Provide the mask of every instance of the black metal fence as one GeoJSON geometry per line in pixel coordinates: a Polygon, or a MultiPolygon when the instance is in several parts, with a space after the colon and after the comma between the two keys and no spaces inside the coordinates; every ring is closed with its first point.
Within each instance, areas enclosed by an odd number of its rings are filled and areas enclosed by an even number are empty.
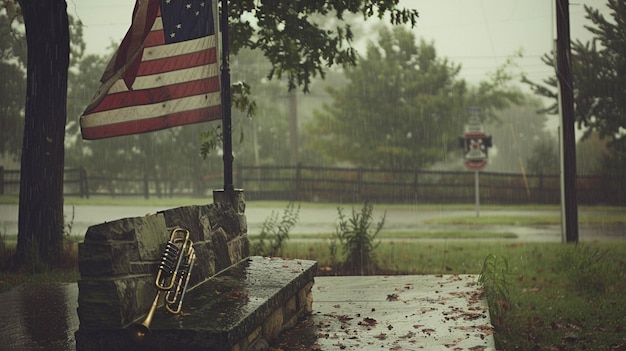
{"type": "MultiPolygon", "coordinates": [[[[473,203],[475,196],[475,171],[382,170],[375,169],[299,166],[276,167],[272,166],[264,167],[245,166],[239,168],[238,185],[245,189],[246,199],[255,200],[331,201],[359,203],[368,200],[391,203],[473,203]]],[[[481,204],[560,204],[560,175],[555,175],[479,172],[479,188],[481,204]]],[[[626,205],[626,191],[622,175],[618,176],[577,176],[578,200],[580,204],[597,204],[626,205]]]]}
{"type": "MultiPolygon", "coordinates": [[[[141,177],[113,177],[104,175],[90,174],[83,168],[66,168],[64,174],[64,196],[74,196],[84,198],[88,198],[92,196],[109,196],[113,197],[134,196],[142,196],[146,198],[155,197],[166,197],[183,196],[192,197],[205,195],[203,191],[198,191],[198,184],[202,183],[203,179],[194,180],[190,177],[181,176],[169,179],[158,179],[145,175],[141,177]]],[[[0,195],[18,195],[20,184],[20,170],[7,170],[0,167],[0,195]]],[[[211,177],[205,176],[204,181],[211,177]]]]}
{"type": "MultiPolygon", "coordinates": [[[[299,166],[241,166],[237,168],[235,186],[245,189],[246,200],[320,201],[357,203],[367,201],[394,203],[473,203],[475,196],[475,175],[473,171],[380,170],[357,168],[299,166]]],[[[174,179],[154,179],[148,176],[131,178],[111,177],[90,174],[84,169],[65,169],[64,196],[88,197],[93,196],[119,196],[170,197],[174,196],[205,197],[207,192],[219,187],[220,175],[205,175],[194,178],[182,175],[174,179]]],[[[486,204],[558,204],[560,200],[560,180],[558,175],[547,175],[479,172],[480,202],[486,204]]],[[[578,203],[585,205],[626,205],[626,191],[623,175],[577,176],[577,187],[578,203]]],[[[6,170],[0,167],[0,195],[19,194],[19,170],[6,170]]]]}

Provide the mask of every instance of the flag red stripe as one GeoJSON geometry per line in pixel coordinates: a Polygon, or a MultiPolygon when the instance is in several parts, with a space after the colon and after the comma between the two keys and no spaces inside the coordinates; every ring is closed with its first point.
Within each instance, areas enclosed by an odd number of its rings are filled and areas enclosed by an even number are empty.
{"type": "MultiPolygon", "coordinates": [[[[164,45],[165,43],[164,37],[164,33],[162,29],[158,29],[160,30],[154,30],[148,33],[144,42],[144,47],[146,48],[155,46],[164,45]]],[[[160,18],[156,19],[160,21],[160,18]]]]}
{"type": "Polygon", "coordinates": [[[138,105],[143,105],[156,103],[184,97],[204,94],[219,91],[220,85],[218,77],[211,77],[200,80],[192,81],[161,87],[136,91],[130,91],[108,94],[93,110],[85,111],[85,115],[93,113],[138,105]]]}
{"type": "Polygon", "coordinates": [[[217,56],[215,48],[211,49],[162,59],[142,62],[137,73],[137,76],[144,76],[194,67],[206,65],[217,62],[217,56]]]}
{"type": "Polygon", "coordinates": [[[214,107],[188,111],[152,118],[140,120],[134,120],[121,123],[92,127],[82,128],[82,134],[84,139],[98,139],[116,136],[130,135],[135,134],[189,124],[197,123],[215,120],[221,118],[221,106],[214,106],[214,107]]]}

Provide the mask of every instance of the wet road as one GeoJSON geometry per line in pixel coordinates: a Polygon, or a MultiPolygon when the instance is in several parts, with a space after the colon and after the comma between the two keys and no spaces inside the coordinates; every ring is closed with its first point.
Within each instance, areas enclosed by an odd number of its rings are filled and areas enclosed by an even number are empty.
{"type": "MultiPolygon", "coordinates": [[[[521,226],[455,226],[429,225],[426,220],[464,216],[476,216],[475,210],[421,210],[390,208],[379,205],[374,208],[374,220],[379,221],[386,212],[384,230],[395,231],[434,231],[468,230],[514,233],[519,237],[515,240],[529,241],[561,241],[561,229],[559,225],[549,225],[529,227],[521,226]]],[[[89,226],[128,217],[142,216],[163,210],[168,207],[142,206],[65,206],[66,223],[71,223],[70,234],[83,236],[89,226]]],[[[300,209],[298,222],[291,231],[292,239],[297,239],[298,234],[335,233],[335,222],[338,217],[337,208],[330,206],[326,208],[305,206],[300,209]]],[[[580,241],[603,240],[626,240],[626,231],[624,226],[597,226],[579,226],[579,237],[580,241]]],[[[264,221],[274,213],[281,217],[285,208],[255,207],[253,203],[249,203],[246,210],[249,234],[256,234],[260,232],[264,221]]],[[[17,234],[18,206],[0,204],[0,234],[17,234]]],[[[480,210],[480,216],[514,215],[525,216],[558,216],[560,211],[532,210],[517,211],[497,210],[480,210]]],[[[352,211],[352,207],[344,209],[344,214],[349,217],[352,211]]],[[[602,216],[604,212],[598,211],[595,215],[602,216]]],[[[579,210],[579,216],[586,212],[579,210]]],[[[626,218],[626,208],[622,212],[626,218]]]]}

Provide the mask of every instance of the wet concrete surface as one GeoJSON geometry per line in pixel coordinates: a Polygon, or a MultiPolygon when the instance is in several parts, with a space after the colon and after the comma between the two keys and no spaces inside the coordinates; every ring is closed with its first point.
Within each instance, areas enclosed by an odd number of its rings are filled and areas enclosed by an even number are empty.
{"type": "MultiPolygon", "coordinates": [[[[287,351],[308,350],[373,350],[495,350],[492,328],[489,319],[486,301],[477,288],[475,275],[425,275],[418,276],[316,277],[313,289],[313,312],[311,316],[280,336],[273,344],[275,348],[287,351]]],[[[0,349],[10,351],[48,350],[53,351],[72,351],[76,349],[74,334],[80,324],[76,314],[78,291],[77,284],[46,284],[42,285],[24,285],[0,295],[0,303],[4,316],[0,322],[0,349]]]]}
{"type": "Polygon", "coordinates": [[[41,285],[27,284],[19,286],[8,292],[0,294],[0,306],[3,316],[0,320],[0,349],[8,351],[29,351],[33,350],[60,351],[75,350],[75,342],[74,333],[78,328],[79,321],[76,310],[78,303],[78,288],[76,283],[70,284],[45,284],[41,285]]]}
{"type": "Polygon", "coordinates": [[[423,275],[413,276],[317,277],[313,292],[313,315],[273,343],[276,349],[293,351],[304,350],[496,350],[486,300],[476,284],[477,275],[423,275]]]}

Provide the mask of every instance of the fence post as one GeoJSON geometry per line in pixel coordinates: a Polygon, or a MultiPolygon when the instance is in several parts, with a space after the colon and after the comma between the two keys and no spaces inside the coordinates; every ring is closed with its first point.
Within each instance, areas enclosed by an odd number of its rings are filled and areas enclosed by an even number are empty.
{"type": "Polygon", "coordinates": [[[80,193],[80,197],[83,198],[83,197],[88,199],[89,197],[89,189],[88,184],[87,173],[85,168],[81,166],[79,169],[79,175],[80,193]]]}
{"type": "Polygon", "coordinates": [[[359,167],[357,171],[357,181],[356,188],[357,186],[356,193],[356,199],[355,197],[356,202],[361,202],[363,198],[363,193],[362,195],[363,189],[363,171],[362,167],[359,167]]]}
{"type": "MultiPolygon", "coordinates": [[[[538,187],[537,191],[533,192],[533,194],[543,194],[544,182],[544,176],[542,171],[540,171],[540,173],[538,175],[539,180],[538,183],[538,187]]],[[[536,200],[534,201],[538,201],[541,203],[549,203],[549,202],[545,196],[543,199],[536,200]]],[[[532,197],[530,200],[533,201],[532,197]]]]}
{"type": "Polygon", "coordinates": [[[300,201],[301,181],[302,183],[301,173],[302,165],[299,161],[296,166],[296,177],[295,188],[294,201],[298,202],[300,201]]]}
{"type": "Polygon", "coordinates": [[[147,173],[144,173],[144,197],[145,199],[149,199],[149,192],[148,177],[147,173]]]}
{"type": "Polygon", "coordinates": [[[4,167],[2,166],[0,166],[0,195],[4,195],[4,167]]]}
{"type": "Polygon", "coordinates": [[[418,183],[419,177],[419,170],[420,169],[416,168],[414,174],[414,180],[413,184],[414,190],[414,200],[417,201],[418,195],[418,187],[419,181],[418,183]]]}

